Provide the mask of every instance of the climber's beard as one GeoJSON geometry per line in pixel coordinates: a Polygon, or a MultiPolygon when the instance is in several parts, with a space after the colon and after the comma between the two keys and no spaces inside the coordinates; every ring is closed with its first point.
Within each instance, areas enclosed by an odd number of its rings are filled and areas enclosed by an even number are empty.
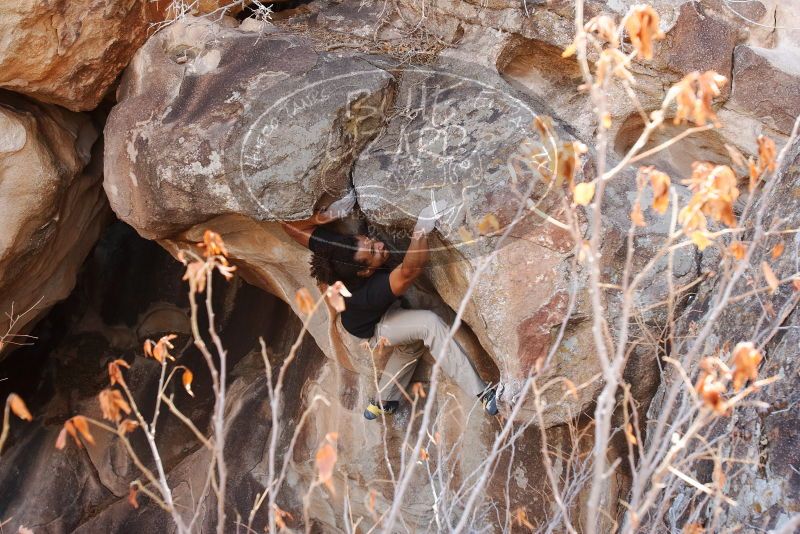
{"type": "Polygon", "coordinates": [[[364,264],[369,269],[377,269],[384,265],[390,255],[390,251],[384,242],[364,236],[358,236],[359,249],[356,258],[364,264]]]}

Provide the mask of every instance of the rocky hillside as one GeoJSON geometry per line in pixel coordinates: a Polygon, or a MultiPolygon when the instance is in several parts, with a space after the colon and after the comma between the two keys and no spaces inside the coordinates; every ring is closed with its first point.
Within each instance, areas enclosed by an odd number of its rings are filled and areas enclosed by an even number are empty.
{"type": "MultiPolygon", "coordinates": [[[[146,0],[54,3],[35,1],[0,5],[0,124],[0,278],[1,390],[26,398],[33,422],[14,420],[0,460],[0,520],[10,532],[106,532],[175,531],[171,516],[140,491],[137,508],[127,498],[140,470],[117,438],[105,433],[93,447],[54,449],[63,422],[78,414],[102,418],[96,395],[106,386],[108,363],[121,357],[133,364],[128,380],[143,413],[153,411],[161,366],[142,355],[142,342],[174,332],[178,364],[203,369],[202,353],[194,346],[180,258],[211,230],[220,234],[238,276],[212,297],[228,362],[226,532],[240,531],[270,479],[270,439],[276,434],[278,459],[289,471],[275,501],[288,517],[263,506],[249,520],[261,532],[277,514],[290,530],[321,532],[366,532],[399,509],[400,518],[388,531],[592,531],[637,530],[625,507],[658,482],[630,465],[680,438],[702,357],[730,351],[730,345],[751,340],[765,356],[757,376],[781,378],[708,426],[707,447],[744,463],[722,468],[709,455],[686,459],[648,514],[648,532],[790,529],[800,510],[800,438],[797,285],[800,215],[800,140],[791,142],[765,188],[744,192],[732,207],[742,229],[719,233],[711,247],[677,246],[661,258],[662,243],[674,238],[677,215],[648,210],[647,225],[630,232],[638,166],[654,165],[672,177],[673,202],[690,198],[694,190],[682,184],[698,161],[731,166],[731,154],[763,158],[761,135],[787,146],[800,104],[800,5],[774,0],[654,0],[663,34],[650,61],[633,60],[636,100],[619,84],[610,86],[601,129],[578,57],[563,53],[575,40],[574,1],[437,0],[277,2],[268,21],[255,5],[226,10],[216,2],[201,2],[187,15],[146,0]],[[306,322],[300,287],[320,299],[325,292],[308,273],[309,252],[287,237],[278,221],[302,219],[353,189],[357,210],[340,228],[366,229],[401,250],[418,212],[435,197],[458,207],[438,230],[431,263],[408,303],[463,322],[455,337],[471,354],[484,378],[501,382],[501,419],[490,420],[446,377],[428,401],[434,414],[423,454],[399,500],[397,476],[415,450],[411,432],[422,424],[416,406],[405,406],[384,425],[361,417],[383,362],[344,331],[334,306],[324,306],[306,322]],[[552,117],[552,134],[564,146],[588,146],[574,179],[592,181],[603,164],[616,165],[633,147],[644,153],[605,188],[596,263],[605,292],[593,302],[591,267],[581,252],[598,217],[553,195],[525,168],[540,145],[542,117],[552,117]],[[720,126],[687,129],[668,120],[641,146],[635,145],[670,88],[694,71],[713,70],[728,80],[712,103],[720,126]],[[618,339],[628,318],[637,340],[624,345],[623,388],[612,393],[614,427],[605,456],[614,468],[601,482],[602,510],[593,509],[587,466],[609,377],[598,353],[598,338],[618,339]],[[273,425],[260,336],[277,372],[302,328],[308,329],[285,380],[281,425],[273,425]],[[620,291],[629,269],[649,269],[635,295],[636,313],[628,317],[620,291]],[[335,432],[335,468],[327,486],[320,485],[319,453],[335,432]],[[755,243],[739,268],[727,263],[732,239],[755,243]],[[685,380],[665,358],[689,352],[685,380]],[[599,333],[594,311],[601,300],[609,330],[599,333]],[[778,285],[761,291],[765,263],[778,285]],[[629,422],[628,405],[637,407],[639,419],[629,422]],[[554,497],[552,473],[565,492],[554,497]]],[[[164,419],[157,442],[177,505],[198,512],[192,531],[214,532],[219,514],[212,493],[202,493],[210,455],[199,437],[176,419],[164,419]]],[[[214,406],[209,375],[196,372],[193,398],[172,390],[179,407],[207,435],[214,406]]],[[[619,21],[636,1],[586,1],[584,20],[605,14],[619,21]]],[[[415,370],[415,381],[429,389],[432,359],[415,370]]],[[[145,458],[149,444],[133,433],[132,448],[145,458]]]]}

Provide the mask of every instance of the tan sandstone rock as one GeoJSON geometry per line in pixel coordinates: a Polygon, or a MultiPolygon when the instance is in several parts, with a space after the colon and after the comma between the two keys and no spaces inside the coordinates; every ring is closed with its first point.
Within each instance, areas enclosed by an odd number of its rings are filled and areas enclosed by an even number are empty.
{"type": "Polygon", "coordinates": [[[736,48],[735,55],[735,65],[733,73],[733,86],[732,105],[757,119],[786,135],[790,133],[796,117],[800,114],[800,48],[785,48],[767,49],[743,45],[736,48]]]}
{"type": "MultiPolygon", "coordinates": [[[[107,202],[99,187],[101,182],[99,154],[92,158],[92,146],[99,135],[87,116],[69,112],[52,105],[38,104],[18,95],[2,92],[0,96],[0,210],[3,218],[0,243],[0,332],[10,331],[12,335],[26,332],[30,324],[47,311],[53,304],[66,297],[73,288],[77,271],[96,240],[109,215],[107,202]],[[15,315],[28,311],[23,317],[12,324],[7,314],[13,311],[15,315]]],[[[25,342],[23,338],[12,338],[10,342],[25,342]]]]}
{"type": "Polygon", "coordinates": [[[7,0],[0,3],[0,87],[31,96],[41,101],[58,104],[74,111],[94,109],[137,49],[146,39],[150,23],[160,20],[163,5],[145,0],[96,2],[85,0],[62,2],[50,2],[39,0],[7,0]]]}

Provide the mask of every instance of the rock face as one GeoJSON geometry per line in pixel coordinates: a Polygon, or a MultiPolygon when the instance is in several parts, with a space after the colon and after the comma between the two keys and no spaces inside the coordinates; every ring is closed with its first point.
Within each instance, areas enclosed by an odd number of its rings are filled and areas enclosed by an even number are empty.
{"type": "Polygon", "coordinates": [[[273,29],[267,35],[226,28],[198,19],[191,23],[174,25],[152,38],[136,55],[117,92],[121,104],[113,109],[106,127],[107,151],[105,189],[117,213],[148,238],[168,236],[218,214],[243,214],[255,220],[298,219],[309,216],[322,191],[340,195],[348,188],[347,169],[360,148],[374,133],[373,118],[358,110],[381,110],[391,98],[391,75],[361,59],[317,54],[305,39],[273,29]],[[160,158],[165,146],[171,146],[172,159],[160,158]],[[332,79],[342,80],[339,84],[324,83],[332,79]]]}
{"type": "Polygon", "coordinates": [[[77,272],[109,216],[107,201],[99,187],[102,179],[100,165],[102,145],[98,145],[93,158],[91,150],[99,134],[88,117],[45,104],[38,104],[17,95],[2,91],[0,98],[0,204],[3,215],[3,226],[0,234],[0,332],[11,334],[8,347],[27,340],[13,335],[24,334],[29,328],[29,324],[44,314],[53,304],[66,297],[72,290],[77,272]],[[13,312],[14,320],[7,316],[13,312]]]}
{"type": "MultiPolygon", "coordinates": [[[[466,290],[469,277],[482,256],[497,245],[490,240],[468,247],[459,241],[457,228],[494,212],[504,225],[514,217],[506,165],[535,134],[530,130],[537,103],[516,92],[495,73],[492,86],[487,74],[465,71],[450,61],[419,71],[400,69],[385,58],[314,53],[310,41],[274,29],[260,35],[198,23],[173,26],[154,37],[137,53],[119,88],[119,104],[112,112],[106,127],[105,188],[115,212],[144,236],[157,239],[173,253],[199,240],[207,227],[219,232],[244,278],[283,299],[299,314],[293,295],[302,286],[318,293],[307,267],[309,253],[289,239],[274,220],[308,217],[317,203],[355,186],[360,208],[376,231],[407,228],[432,194],[451,201],[465,201],[442,230],[443,246],[429,276],[433,291],[420,290],[420,297],[448,320],[466,290]],[[440,94],[420,103],[413,87],[440,87],[440,94]],[[390,119],[390,103],[416,118],[413,123],[390,119]],[[495,104],[513,116],[519,128],[507,128],[498,118],[495,104]],[[391,141],[399,136],[413,151],[393,151],[391,141]],[[211,32],[218,37],[197,47],[199,37],[211,32]],[[190,42],[197,55],[182,57],[190,42]],[[170,158],[164,158],[163,146],[173,146],[170,158]],[[439,109],[451,116],[443,124],[439,109]]],[[[509,401],[551,343],[567,312],[570,239],[540,221],[526,221],[515,231],[477,289],[458,339],[469,347],[487,379],[501,378],[509,401]],[[529,264],[537,257],[532,273],[510,280],[504,265],[529,264]]],[[[345,334],[335,313],[330,309],[313,317],[308,330],[328,359],[304,398],[319,394],[332,401],[331,407],[319,408],[312,421],[316,429],[298,455],[312,454],[327,430],[357,429],[342,436],[340,463],[365,481],[388,479],[381,462],[383,443],[378,427],[365,427],[361,413],[374,385],[374,368],[382,369],[384,353],[373,358],[354,338],[345,334]]],[[[465,447],[476,452],[459,461],[451,483],[475,469],[491,440],[493,424],[474,411],[475,402],[446,381],[438,397],[444,450],[465,447]]],[[[554,369],[579,385],[597,374],[596,363],[591,360],[586,325],[579,321],[568,327],[563,349],[556,352],[554,369]]],[[[545,421],[557,446],[566,446],[565,426],[592,401],[596,380],[573,399],[554,389],[545,421]]],[[[518,460],[520,502],[534,498],[528,483],[541,468],[533,446],[518,460]]],[[[421,529],[432,522],[426,489],[413,495],[403,508],[421,529]]],[[[315,504],[315,519],[341,529],[337,505],[321,500],[315,504]]],[[[401,412],[394,421],[389,440],[399,443],[409,415],[401,412]]],[[[314,478],[313,468],[301,468],[298,491],[314,478]]],[[[374,487],[387,502],[391,501],[390,485],[374,487]]],[[[520,177],[519,187],[530,185],[533,174],[520,177]]],[[[419,473],[418,487],[427,487],[426,474],[419,473]]],[[[427,382],[424,366],[417,377],[427,382]]],[[[556,202],[546,199],[543,210],[556,202]]]]}
{"type": "MultiPolygon", "coordinates": [[[[265,334],[276,365],[287,354],[303,315],[294,297],[300,287],[322,296],[308,269],[309,253],[286,236],[277,221],[302,219],[352,189],[357,194],[357,212],[338,229],[368,231],[402,251],[417,213],[434,199],[453,208],[437,229],[431,265],[406,300],[450,322],[467,294],[457,340],[469,351],[485,380],[501,381],[500,406],[507,416],[525,381],[546,360],[543,418],[521,432],[516,447],[502,450],[471,524],[475,531],[509,530],[520,507],[538,529],[560,513],[549,494],[541,448],[557,451],[556,477],[577,477],[592,443],[591,409],[601,385],[579,248],[565,227],[565,201],[530,160],[548,143],[534,121],[547,114],[560,141],[591,141],[596,125],[576,61],[561,55],[574,36],[573,3],[564,1],[440,0],[423,3],[399,0],[390,7],[318,1],[280,12],[275,24],[185,18],[144,40],[151,2],[79,2],[64,7],[39,2],[0,9],[8,47],[0,53],[0,86],[78,111],[94,108],[128,62],[104,131],[103,189],[118,217],[174,255],[195,245],[208,228],[221,234],[241,277],[254,286],[236,285],[222,291],[220,320],[231,355],[230,518],[246,513],[267,482],[265,442],[272,428],[264,407],[267,385],[254,340],[265,334]]],[[[70,335],[41,345],[40,361],[51,347],[56,361],[40,389],[36,425],[14,433],[0,468],[0,517],[47,531],[167,531],[171,521],[151,502],[133,511],[124,497],[136,469],[107,437],[94,450],[54,455],[49,450],[63,420],[77,413],[97,414],[95,396],[105,379],[102,367],[79,377],[83,353],[104,364],[120,352],[132,361],[143,339],[170,331],[187,336],[186,304],[173,284],[162,283],[163,301],[148,293],[139,304],[129,293],[132,273],[162,270],[179,279],[178,268],[148,251],[148,260],[106,264],[97,255],[86,266],[101,281],[84,286],[91,304],[71,303],[54,314],[75,314],[75,322],[41,325],[41,337],[70,335]],[[70,501],[52,487],[53,473],[80,498],[70,501]],[[27,504],[32,494],[44,496],[41,506],[27,504]],[[100,303],[96,293],[120,293],[100,303]]],[[[654,62],[636,62],[638,106],[619,87],[609,95],[611,162],[630,149],[646,125],[639,114],[657,109],[667,86],[694,69],[715,69],[731,80],[714,105],[725,127],[699,132],[640,162],[667,170],[676,184],[691,173],[692,161],[729,162],[728,144],[755,155],[758,135],[784,140],[800,107],[797,94],[800,11],[784,2],[657,1],[666,39],[657,46],[654,62]]],[[[97,135],[88,117],[4,93],[0,98],[0,204],[7,222],[0,235],[0,304],[22,312],[44,294],[29,320],[66,295],[106,216],[98,158],[89,156],[97,135]]],[[[314,532],[348,531],[346,510],[369,526],[393,504],[393,471],[405,458],[404,437],[420,421],[407,402],[386,426],[365,423],[361,414],[388,353],[369,351],[344,331],[334,309],[327,305],[307,324],[309,336],[288,382],[280,454],[291,454],[290,473],[277,501],[301,521],[304,496],[317,477],[313,458],[328,432],[339,432],[333,493],[318,487],[308,495],[309,527],[314,532]],[[310,413],[293,449],[286,449],[304,410],[310,413]]],[[[771,307],[786,316],[781,334],[771,333],[763,372],[787,376],[765,399],[786,398],[768,413],[744,410],[719,431],[757,428],[736,438],[731,454],[761,461],[729,478],[729,495],[748,506],[730,511],[729,522],[776,526],[797,498],[796,376],[797,315],[787,286],[771,296],[771,307]]],[[[435,398],[431,440],[425,443],[431,475],[418,468],[401,507],[410,531],[444,530],[461,512],[430,504],[466,501],[502,422],[485,419],[475,402],[445,378],[435,398]]],[[[671,286],[690,289],[718,258],[681,246],[657,263],[638,297],[634,329],[664,331],[670,321],[664,302],[671,286]]],[[[607,188],[601,263],[610,324],[614,324],[636,185],[630,171],[607,188]]],[[[173,426],[160,437],[178,502],[191,502],[204,480],[205,453],[190,433],[173,426]]],[[[650,403],[662,377],[660,339],[641,336],[624,371],[634,401],[657,415],[665,388],[650,403]]],[[[708,348],[753,336],[742,328],[759,324],[762,299],[743,299],[716,327],[708,348]]],[[[670,219],[647,212],[647,226],[635,231],[633,268],[642,268],[670,230],[670,219]]],[[[781,172],[773,215],[787,214],[796,227],[798,145],[781,172]]],[[[677,335],[691,335],[690,321],[701,320],[716,286],[706,283],[689,306],[683,299],[671,313],[682,314],[677,335]]],[[[587,1],[587,18],[603,12],[620,17],[637,0],[587,1]]],[[[137,358],[130,380],[145,392],[155,387],[155,365],[137,358]]],[[[606,482],[605,501],[623,500],[630,482],[624,472],[606,482]]],[[[787,240],[786,253],[773,265],[780,276],[790,276],[799,243],[787,240]]],[[[181,399],[197,420],[206,421],[211,408],[207,399],[181,399]]],[[[130,235],[129,249],[101,246],[97,254],[123,257],[143,253],[130,235]]],[[[572,494],[568,503],[577,525],[585,523],[584,494],[572,494]]],[[[660,145],[682,130],[668,125],[653,134],[645,150],[660,145]]],[[[669,518],[684,518],[691,495],[684,493],[673,504],[669,518]]],[[[431,377],[430,357],[417,367],[414,380],[426,387],[431,377]]],[[[213,529],[215,510],[211,504],[202,509],[201,532],[213,529]]],[[[533,421],[529,398],[516,421],[533,421]]],[[[195,365],[198,355],[186,348],[180,362],[195,365]]],[[[625,454],[624,444],[614,443],[608,461],[625,454]]],[[[199,10],[214,12],[220,2],[202,1],[199,10]]],[[[579,177],[594,173],[591,154],[579,177]]],[[[253,526],[261,532],[266,518],[262,510],[253,526]]],[[[588,220],[576,224],[585,235],[588,220]]]]}
{"type": "MultiPolygon", "coordinates": [[[[128,485],[137,472],[113,438],[99,431],[94,432],[97,445],[82,451],[71,445],[61,452],[52,449],[62,422],[76,413],[99,417],[96,395],[107,382],[106,363],[121,356],[133,365],[125,378],[138,395],[137,403],[149,418],[159,367],[139,353],[143,339],[169,332],[178,333],[176,358],[195,371],[196,400],[176,389],[175,400],[198,425],[206,422],[212,407],[207,395],[209,380],[198,353],[186,342],[188,330],[186,287],[179,281],[183,268],[155,244],[138,238],[131,228],[117,222],[107,230],[86,265],[78,290],[36,329],[42,342],[18,351],[0,365],[0,371],[18,384],[27,383],[29,388],[20,391],[38,418],[30,425],[14,424],[0,467],[0,514],[12,519],[7,528],[26,526],[40,532],[72,532],[171,531],[170,519],[162,510],[142,496],[138,511],[127,502],[128,485]],[[88,358],[98,365],[86,366],[88,358]]],[[[399,446],[412,419],[407,405],[385,427],[365,422],[361,414],[369,381],[326,357],[308,337],[286,379],[287,402],[279,442],[285,452],[301,413],[313,406],[310,419],[298,435],[287,482],[277,504],[294,515],[289,526],[297,527],[303,514],[302,498],[317,475],[312,460],[327,433],[339,431],[337,464],[348,467],[335,472],[335,495],[321,488],[310,493],[311,531],[334,532],[345,530],[340,511],[344,494],[349,496],[354,515],[369,519],[376,510],[381,513],[392,503],[391,475],[383,458],[386,445],[392,465],[400,463],[399,446]]],[[[266,444],[272,427],[264,401],[268,394],[263,363],[258,350],[258,336],[263,336],[276,371],[301,327],[286,305],[252,286],[237,281],[216,286],[219,330],[230,353],[228,464],[231,519],[238,512],[247,515],[268,477],[266,444]]],[[[454,400],[443,405],[435,426],[441,444],[428,446],[432,466],[448,464],[453,469],[442,473],[441,485],[431,486],[427,473],[420,471],[412,482],[417,490],[409,498],[407,519],[427,531],[456,511],[441,511],[438,518],[428,504],[434,491],[468,491],[459,482],[470,475],[488,451],[487,424],[493,432],[498,427],[476,413],[460,414],[454,400]],[[439,457],[451,450],[465,451],[455,463],[439,457]]],[[[164,418],[159,422],[158,444],[176,501],[190,506],[203,484],[207,458],[193,436],[174,419],[164,418]]],[[[506,499],[512,510],[523,505],[531,516],[543,516],[550,507],[536,478],[541,469],[538,430],[529,428],[516,452],[502,454],[500,467],[513,473],[512,492],[506,498],[504,484],[493,485],[488,491],[493,499],[506,499]]],[[[570,434],[566,426],[549,430],[550,443],[569,454],[570,434]]],[[[207,506],[200,517],[200,532],[214,532],[214,506],[207,506]]],[[[476,523],[491,528],[493,511],[481,509],[476,523]]],[[[466,403],[459,389],[445,384],[444,396],[466,403]]],[[[267,515],[263,511],[257,514],[252,528],[263,532],[267,515]]],[[[132,441],[141,458],[150,458],[143,440],[132,441]]]]}
{"type": "MultiPolygon", "coordinates": [[[[442,228],[443,243],[430,275],[435,291],[455,310],[480,259],[500,244],[498,238],[465,244],[457,229],[464,225],[474,228],[483,215],[494,214],[504,225],[513,220],[524,188],[536,186],[532,170],[521,171],[518,184],[512,188],[506,165],[523,157],[520,151],[537,136],[529,127],[542,105],[515,91],[495,72],[451,59],[423,68],[399,68],[382,58],[313,53],[310,41],[272,29],[263,36],[198,22],[172,26],[149,41],[136,56],[119,89],[120,104],[111,112],[106,128],[105,187],[115,212],[145,236],[161,240],[175,251],[182,243],[200,239],[199,225],[221,233],[250,280],[295,306],[292,297],[298,288],[315,286],[307,271],[307,252],[294,245],[272,221],[308,217],[327,192],[337,197],[350,187],[350,172],[361,210],[374,228],[408,228],[433,195],[452,203],[455,209],[442,228]],[[188,46],[212,31],[219,37],[184,62],[175,60],[188,46]],[[162,158],[163,146],[175,146],[171,159],[162,158]],[[388,105],[403,111],[390,120],[388,105]]],[[[520,224],[477,287],[464,319],[497,367],[506,387],[505,398],[512,399],[538,360],[545,358],[553,336],[567,314],[571,242],[564,231],[538,219],[520,224]],[[515,279],[504,266],[521,262],[530,266],[536,257],[536,267],[515,279]]],[[[342,336],[335,315],[314,321],[309,329],[325,353],[366,377],[373,375],[371,358],[348,335],[342,336]]],[[[588,381],[599,371],[590,357],[588,323],[571,324],[563,350],[557,353],[554,368],[577,384],[588,381]]],[[[555,401],[545,421],[548,426],[566,422],[592,401],[596,385],[583,389],[578,399],[555,401]]],[[[558,201],[543,199],[546,211],[558,201]]],[[[394,241],[402,247],[403,237],[396,234],[394,241]]]]}
{"type": "MultiPolygon", "coordinates": [[[[560,200],[549,196],[534,172],[519,176],[518,188],[532,187],[544,216],[525,217],[506,238],[477,236],[476,223],[487,214],[494,215],[503,229],[514,217],[518,195],[510,185],[507,169],[523,149],[543,142],[531,128],[532,119],[545,113],[565,119],[554,127],[563,140],[588,138],[592,125],[580,111],[584,97],[574,94],[577,67],[560,56],[571,23],[569,11],[538,9],[533,16],[547,32],[509,22],[519,5],[492,5],[480,16],[471,4],[441,2],[428,14],[451,25],[439,28],[460,44],[422,66],[408,67],[382,55],[318,50],[326,40],[318,35],[307,38],[268,25],[261,34],[194,21],[172,27],[155,36],[137,53],[118,90],[119,103],[106,125],[106,190],[116,213],[146,237],[158,240],[174,254],[198,240],[207,227],[220,233],[246,280],[278,296],[298,313],[293,295],[302,286],[319,295],[307,269],[308,253],[285,236],[275,221],[308,217],[318,205],[354,187],[368,229],[400,248],[417,212],[435,197],[456,207],[440,229],[440,240],[421,296],[446,319],[470,290],[461,334],[486,376],[498,376],[504,384],[502,401],[512,402],[524,380],[546,356],[553,357],[548,376],[583,386],[572,396],[559,387],[547,394],[544,426],[557,433],[591,404],[601,383],[593,354],[589,314],[569,234],[545,218],[561,219],[560,200]],[[470,278],[478,268],[486,269],[473,287],[470,278]],[[550,354],[551,343],[561,334],[562,340],[550,354]]],[[[734,47],[744,38],[718,9],[699,12],[697,3],[686,2],[665,10],[664,25],[670,36],[655,66],[640,69],[668,69],[673,79],[694,68],[714,68],[736,74],[734,47]],[[713,55],[702,54],[709,28],[725,33],[713,55]]],[[[313,389],[328,398],[340,398],[339,407],[322,409],[323,418],[354,428],[382,354],[375,360],[344,333],[334,312],[330,308],[310,321],[309,332],[328,359],[313,389]]],[[[693,159],[723,159],[726,141],[752,150],[767,118],[749,114],[754,127],[744,136],[723,129],[675,147],[670,170],[679,176],[693,159]]],[[[610,228],[603,245],[604,266],[610,283],[617,282],[633,198],[630,181],[609,189],[610,228]]],[[[698,273],[695,252],[684,250],[659,265],[639,304],[654,309],[642,318],[653,327],[667,320],[658,305],[668,290],[662,274],[671,266],[676,286],[688,284],[698,273]]],[[[619,95],[612,100],[616,149],[626,151],[643,127],[634,108],[619,95]]],[[[635,355],[626,375],[636,377],[635,397],[647,404],[658,382],[657,363],[635,355]]],[[[666,218],[657,218],[633,243],[644,262],[669,227],[666,218]]],[[[357,457],[342,451],[341,463],[366,480],[386,475],[357,457]]],[[[352,25],[318,7],[304,21],[310,29],[318,16],[359,35],[352,25]]],[[[329,526],[336,525],[337,505],[317,503],[314,515],[329,526]]],[[[655,106],[663,89],[644,78],[643,105],[655,106]]],[[[468,419],[458,419],[452,427],[475,433],[475,446],[489,436],[468,419]]],[[[348,444],[378,444],[369,430],[345,437],[348,444]]],[[[537,472],[536,460],[519,460],[526,472],[537,472]]],[[[316,417],[317,433],[310,443],[317,445],[325,427],[316,417]]],[[[734,123],[744,111],[725,107],[734,123]]],[[[297,472],[305,482],[314,477],[311,468],[297,472]]],[[[422,514],[415,525],[422,528],[432,517],[422,514]]],[[[407,513],[426,501],[408,503],[407,513]]]]}
{"type": "Polygon", "coordinates": [[[800,113],[800,94],[795,90],[800,83],[800,48],[786,49],[767,49],[743,45],[736,48],[735,57],[733,104],[750,114],[756,116],[776,130],[786,133],[790,132],[795,119],[800,113]]]}
{"type": "Polygon", "coordinates": [[[38,0],[19,2],[3,2],[0,11],[0,87],[31,96],[41,101],[58,104],[74,111],[94,109],[137,49],[146,39],[150,22],[160,20],[158,4],[144,0],[113,0],[109,2],[95,2],[88,0],[61,3],[38,0]]]}
{"type": "MultiPolygon", "coordinates": [[[[353,181],[362,211],[371,224],[388,229],[405,228],[433,198],[450,203],[454,210],[439,227],[442,242],[435,249],[430,278],[437,292],[455,310],[468,291],[474,273],[488,257],[492,261],[474,284],[464,318],[498,367],[501,380],[507,387],[502,396],[509,401],[519,393],[519,387],[536,366],[546,358],[553,340],[567,313],[572,275],[570,258],[574,245],[570,233],[532,214],[522,217],[506,238],[477,236],[478,221],[488,215],[495,216],[501,229],[520,217],[522,199],[537,191],[541,211],[561,220],[557,195],[547,193],[547,185],[535,170],[526,167],[525,147],[546,145],[530,124],[547,109],[541,102],[513,89],[495,70],[446,57],[430,67],[404,69],[397,98],[404,112],[395,114],[378,140],[361,153],[353,172],[353,181]],[[516,164],[519,169],[512,184],[508,169],[516,164]],[[525,267],[512,273],[511,266],[525,267]]],[[[553,362],[554,374],[583,384],[599,371],[595,361],[588,357],[591,338],[587,323],[573,321],[553,362]]],[[[561,390],[551,396],[552,405],[546,410],[545,425],[562,424],[592,401],[597,384],[584,389],[577,398],[561,399],[561,390]]],[[[581,309],[583,296],[580,292],[577,307],[581,309]]],[[[572,139],[564,130],[560,137],[572,139]]]]}

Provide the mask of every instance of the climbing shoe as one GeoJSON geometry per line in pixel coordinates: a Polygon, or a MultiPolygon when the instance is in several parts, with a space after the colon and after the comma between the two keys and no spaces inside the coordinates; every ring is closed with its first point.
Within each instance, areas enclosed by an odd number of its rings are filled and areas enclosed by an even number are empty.
{"type": "Polygon", "coordinates": [[[497,386],[495,385],[493,386],[489,386],[479,395],[479,399],[483,406],[486,413],[491,416],[494,416],[498,414],[498,409],[496,399],[496,394],[497,386]]]}
{"type": "Polygon", "coordinates": [[[373,420],[382,415],[391,415],[396,411],[399,405],[399,401],[385,401],[382,403],[370,402],[367,408],[364,412],[365,419],[369,420],[373,420]]]}

